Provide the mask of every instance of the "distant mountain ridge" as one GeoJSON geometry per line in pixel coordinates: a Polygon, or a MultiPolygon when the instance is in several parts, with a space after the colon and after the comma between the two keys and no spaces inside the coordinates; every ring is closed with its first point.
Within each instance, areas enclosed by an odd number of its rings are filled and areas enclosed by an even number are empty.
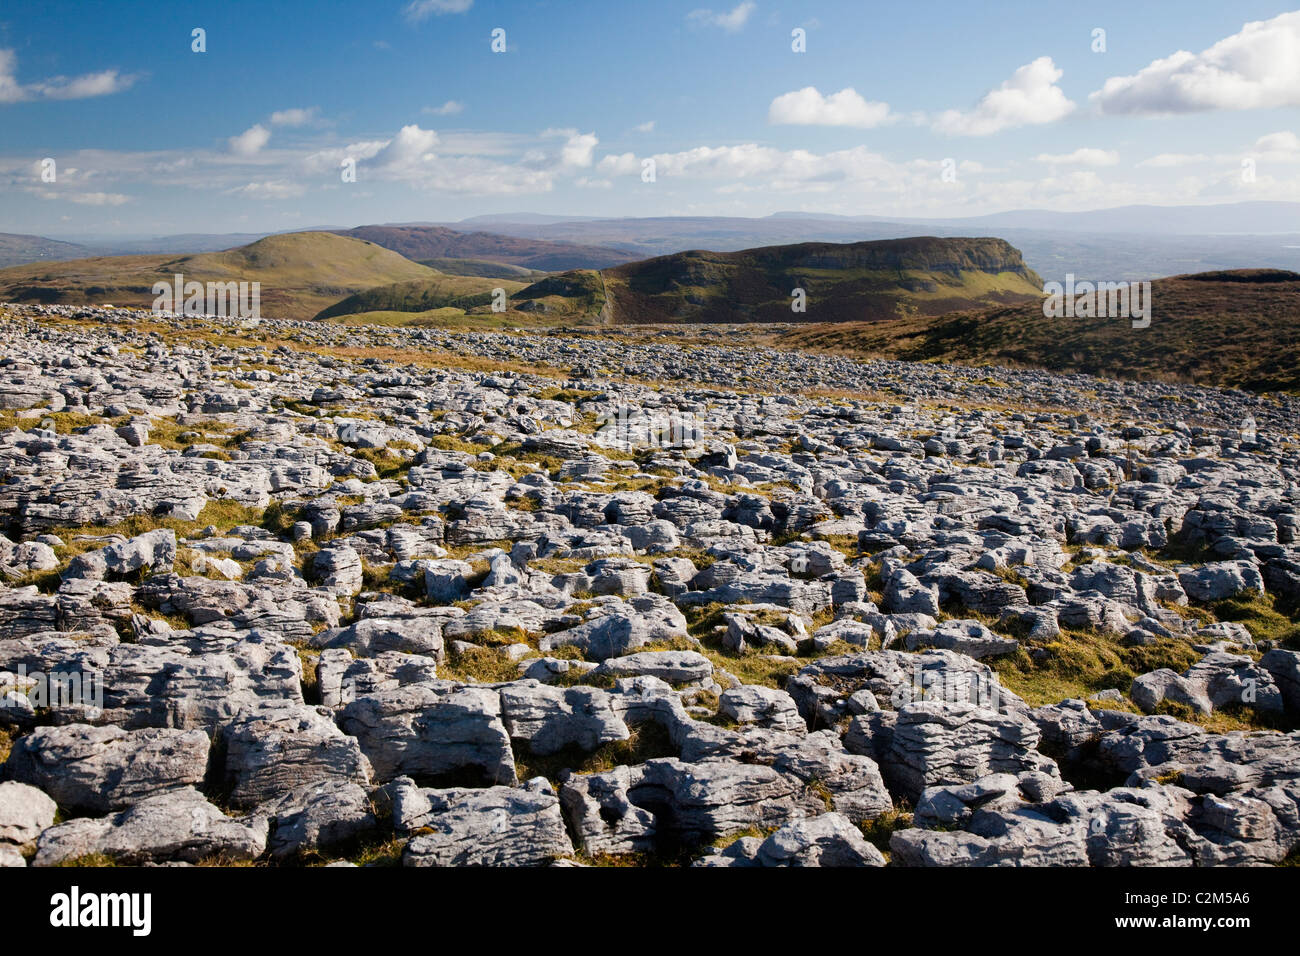
{"type": "Polygon", "coordinates": [[[760,218],[716,217],[599,218],[512,222],[508,217],[494,217],[491,228],[496,233],[536,239],[600,245],[626,251],[639,258],[704,248],[722,252],[814,241],[845,243],[926,235],[945,237],[978,236],[1004,238],[1021,251],[1028,265],[1044,277],[1063,279],[1066,273],[1093,280],[1138,280],[1197,272],[1249,268],[1274,268],[1300,272],[1300,203],[1230,203],[1211,207],[1139,207],[1072,213],[1033,210],[967,218],[922,219],[794,213],[780,213],[760,218]]]}
{"type": "Polygon", "coordinates": [[[958,228],[981,227],[1083,232],[1110,235],[1121,234],[1162,235],[1287,234],[1300,232],[1300,203],[1279,201],[1248,201],[1235,203],[1171,206],[1140,204],[1088,211],[1015,210],[969,217],[953,217],[933,219],[897,218],[892,221],[915,225],[944,225],[958,228]]]}
{"type": "Polygon", "coordinates": [[[59,261],[82,257],[92,254],[86,246],[31,235],[0,233],[0,268],[39,261],[59,261]]]}
{"type": "MultiPolygon", "coordinates": [[[[763,217],[605,217],[507,213],[473,217],[456,222],[411,221],[350,227],[322,225],[294,231],[319,231],[368,238],[415,261],[441,260],[453,271],[452,260],[473,260],[547,272],[604,268],[644,258],[701,249],[723,252],[807,242],[862,242],[927,234],[941,237],[982,236],[1006,239],[1021,251],[1028,266],[1046,278],[1063,279],[1068,272],[1081,279],[1118,281],[1247,268],[1267,268],[1300,271],[1300,203],[1256,201],[1193,206],[1131,206],[1089,211],[1017,210],[972,217],[918,218],[787,211],[763,217]]],[[[264,234],[190,234],[148,238],[0,236],[0,265],[94,256],[149,253],[179,255],[236,248],[268,235],[264,234]]],[[[492,269],[473,265],[472,272],[488,274],[492,269]]]]}
{"type": "Polygon", "coordinates": [[[634,222],[725,223],[775,223],[797,221],[829,223],[878,223],[921,227],[969,228],[974,226],[1057,231],[1079,231],[1102,234],[1133,233],[1148,235],[1289,234],[1300,232],[1300,202],[1257,200],[1230,203],[1166,206],[1138,204],[1094,210],[1065,211],[1041,209],[1012,210],[969,216],[921,217],[781,211],[762,217],[664,217],[660,218],[551,216],[530,213],[506,214],[479,217],[446,224],[454,227],[489,222],[494,231],[543,237],[571,235],[586,224],[592,233],[634,222]]]}
{"type": "Polygon", "coordinates": [[[592,245],[521,238],[486,232],[464,232],[441,226],[363,226],[336,233],[373,242],[413,260],[450,259],[487,260],[545,272],[603,268],[633,259],[635,255],[623,251],[592,245]]]}

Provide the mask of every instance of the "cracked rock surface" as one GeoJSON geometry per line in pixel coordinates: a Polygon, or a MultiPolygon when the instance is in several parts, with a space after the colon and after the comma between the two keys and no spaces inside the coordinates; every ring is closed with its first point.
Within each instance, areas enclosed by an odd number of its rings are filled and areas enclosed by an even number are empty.
{"type": "Polygon", "coordinates": [[[460,332],[264,320],[255,327],[94,307],[5,306],[0,311],[0,855],[3,865],[361,862],[414,866],[651,863],[708,866],[1190,866],[1280,864],[1300,848],[1300,420],[1294,398],[1032,371],[854,361],[746,345],[740,330],[633,329],[460,332]]]}

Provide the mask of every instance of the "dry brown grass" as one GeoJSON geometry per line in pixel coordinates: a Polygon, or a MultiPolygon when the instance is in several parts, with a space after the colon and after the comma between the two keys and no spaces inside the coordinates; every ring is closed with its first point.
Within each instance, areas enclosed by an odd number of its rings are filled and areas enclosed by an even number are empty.
{"type": "Polygon", "coordinates": [[[1300,391],[1300,274],[1268,270],[1239,270],[1154,280],[1150,328],[1134,329],[1126,318],[1044,318],[1040,303],[862,323],[817,324],[786,330],[771,337],[774,345],[855,357],[1077,371],[1109,377],[1214,385],[1262,391],[1300,391]]]}

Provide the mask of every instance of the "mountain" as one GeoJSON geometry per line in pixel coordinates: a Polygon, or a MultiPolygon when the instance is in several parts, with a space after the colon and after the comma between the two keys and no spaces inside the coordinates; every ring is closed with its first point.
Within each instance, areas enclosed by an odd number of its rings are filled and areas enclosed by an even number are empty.
{"type": "Polygon", "coordinates": [[[102,257],[24,265],[0,270],[0,301],[79,304],[94,303],[150,307],[155,298],[151,287],[158,281],[171,282],[175,273],[198,282],[259,281],[262,315],[304,320],[347,295],[380,285],[438,276],[436,272],[375,244],[322,231],[273,235],[234,249],[176,257],[152,255],[102,257]]]}
{"type": "Polygon", "coordinates": [[[1003,239],[921,238],[845,244],[817,243],[763,247],[733,252],[690,251],[617,266],[597,272],[572,272],[542,280],[513,296],[521,311],[570,311],[578,318],[616,324],[824,321],[877,320],[912,315],[934,315],[978,305],[1005,304],[1040,297],[1042,281],[1024,263],[1019,252],[1003,239]],[[793,312],[794,289],[804,290],[807,311],[793,312]]]}
{"type": "Polygon", "coordinates": [[[442,258],[487,260],[545,272],[603,268],[634,259],[634,254],[618,250],[583,244],[530,239],[485,232],[462,232],[442,226],[380,226],[370,225],[343,231],[338,234],[373,242],[413,260],[425,260],[442,258]]]}
{"type": "Polygon", "coordinates": [[[1033,302],[932,317],[916,317],[885,322],[803,326],[778,333],[772,341],[781,346],[853,355],[857,357],[1034,367],[1130,379],[1190,382],[1261,391],[1300,391],[1300,273],[1278,270],[1237,270],[1192,274],[1156,280],[1151,283],[1150,327],[1136,328],[1125,318],[1046,318],[1041,303],[1033,302]]]}
{"type": "Polygon", "coordinates": [[[89,254],[90,250],[80,245],[31,235],[0,233],[0,268],[32,262],[65,260],[77,258],[89,254]]]}

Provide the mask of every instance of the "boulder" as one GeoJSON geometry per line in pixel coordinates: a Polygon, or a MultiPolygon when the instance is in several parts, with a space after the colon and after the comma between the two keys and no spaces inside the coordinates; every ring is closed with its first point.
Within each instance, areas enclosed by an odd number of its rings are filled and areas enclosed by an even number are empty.
{"type": "Polygon", "coordinates": [[[493,689],[437,681],[384,690],[358,697],[344,707],[338,719],[341,729],[356,739],[374,769],[375,779],[381,782],[403,775],[431,781],[466,775],[488,784],[499,783],[513,784],[516,779],[509,735],[502,721],[500,694],[493,689]]]}
{"type": "Polygon", "coordinates": [[[53,825],[58,808],[55,802],[38,788],[13,780],[0,781],[0,849],[16,850],[34,842],[44,830],[53,825]]]}
{"type": "Polygon", "coordinates": [[[566,831],[558,797],[545,779],[537,778],[521,787],[494,786],[481,790],[430,790],[420,791],[428,809],[418,813],[409,807],[403,807],[403,818],[407,825],[418,822],[417,833],[405,847],[402,857],[403,866],[539,866],[573,854],[574,849],[566,831]]]}
{"type": "Polygon", "coordinates": [[[53,866],[102,855],[124,865],[179,862],[196,863],[205,860],[236,862],[258,858],[266,848],[268,825],[265,817],[232,818],[225,815],[194,788],[182,788],[140,800],[129,808],[107,817],[75,819],[46,829],[38,840],[33,866],[53,866]]]}
{"type": "Polygon", "coordinates": [[[204,779],[208,764],[209,742],[207,735],[198,730],[144,729],[127,731],[115,726],[76,725],[40,727],[16,742],[4,767],[9,779],[43,789],[66,811],[93,814],[122,809],[165,791],[200,785],[204,779]]]}

